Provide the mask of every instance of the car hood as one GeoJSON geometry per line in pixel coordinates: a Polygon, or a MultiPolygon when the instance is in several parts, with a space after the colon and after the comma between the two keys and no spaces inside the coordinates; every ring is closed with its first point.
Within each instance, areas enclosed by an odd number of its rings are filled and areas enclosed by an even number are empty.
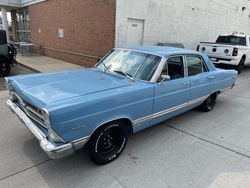
{"type": "Polygon", "coordinates": [[[40,102],[46,105],[63,100],[81,96],[109,90],[127,86],[129,82],[126,78],[119,75],[112,74],[108,73],[104,73],[100,70],[93,68],[88,69],[83,69],[71,71],[67,71],[52,73],[38,74],[34,74],[25,76],[21,76],[9,77],[8,81],[21,96],[26,100],[33,100],[33,103],[40,102]]]}

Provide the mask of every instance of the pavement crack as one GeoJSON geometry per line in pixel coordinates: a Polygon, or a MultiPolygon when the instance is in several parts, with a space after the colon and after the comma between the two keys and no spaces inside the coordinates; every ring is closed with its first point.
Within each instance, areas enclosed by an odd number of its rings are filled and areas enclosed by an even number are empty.
{"type": "Polygon", "coordinates": [[[242,149],[238,148],[237,149],[227,146],[227,144],[216,143],[216,142],[195,134],[188,131],[177,128],[168,124],[164,123],[164,125],[169,127],[173,129],[183,133],[190,136],[198,139],[208,143],[214,145],[218,147],[234,153],[242,156],[246,158],[250,159],[250,152],[246,150],[246,151],[245,153],[242,149]]]}
{"type": "Polygon", "coordinates": [[[50,159],[46,159],[48,160],[43,161],[32,166],[28,167],[24,169],[11,174],[1,178],[0,179],[1,182],[3,180],[11,177],[19,174],[26,171],[31,169],[35,167],[37,167],[41,165],[46,163],[47,162],[52,160],[50,159]]]}

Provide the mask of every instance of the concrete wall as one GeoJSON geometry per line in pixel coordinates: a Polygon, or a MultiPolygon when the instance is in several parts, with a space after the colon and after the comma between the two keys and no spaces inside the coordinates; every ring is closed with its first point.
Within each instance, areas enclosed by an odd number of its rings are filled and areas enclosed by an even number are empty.
{"type": "Polygon", "coordinates": [[[145,20],[144,37],[144,45],[153,45],[159,42],[181,42],[188,48],[195,49],[199,41],[215,41],[217,37],[220,33],[231,33],[236,31],[241,32],[250,33],[250,4],[248,0],[184,0],[136,0],[138,1],[130,0],[117,0],[116,21],[116,46],[125,45],[127,38],[127,19],[132,18],[145,20]],[[243,12],[242,7],[247,7],[243,12]]]}
{"type": "Polygon", "coordinates": [[[91,66],[97,62],[97,59],[93,58],[87,56],[91,56],[95,57],[104,55],[115,46],[115,0],[86,0],[82,1],[76,0],[51,0],[29,6],[30,26],[31,31],[32,43],[36,44],[42,47],[43,54],[52,57],[85,66],[91,66]],[[63,29],[64,33],[63,39],[58,36],[58,29],[63,29]],[[78,55],[77,54],[88,55],[86,56],[78,55]]]}
{"type": "Polygon", "coordinates": [[[21,5],[21,0],[0,0],[0,6],[9,6],[20,7],[21,5]]]}
{"type": "Polygon", "coordinates": [[[23,7],[37,3],[43,2],[47,0],[21,0],[21,6],[23,7]]]}
{"type": "Polygon", "coordinates": [[[39,3],[44,1],[46,0],[0,0],[0,6],[15,7],[24,7],[32,4],[39,3]]]}

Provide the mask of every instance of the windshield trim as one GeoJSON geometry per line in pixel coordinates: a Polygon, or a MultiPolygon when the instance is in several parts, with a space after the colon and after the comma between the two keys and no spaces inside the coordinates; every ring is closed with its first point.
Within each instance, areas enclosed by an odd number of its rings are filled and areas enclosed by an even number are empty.
{"type": "MultiPolygon", "coordinates": [[[[101,68],[97,67],[97,66],[102,63],[100,62],[102,61],[114,51],[117,50],[126,50],[130,51],[137,52],[145,54],[153,55],[161,58],[157,68],[156,69],[150,80],[151,81],[143,80],[138,78],[134,78],[134,77],[132,78],[136,81],[142,81],[148,83],[156,83],[158,78],[159,72],[160,67],[161,69],[161,65],[165,58],[166,57],[157,54],[143,51],[137,50],[126,48],[121,48],[117,47],[119,48],[115,48],[109,52],[96,64],[95,65],[94,67],[99,70],[103,70],[101,68]]],[[[124,77],[128,78],[127,77],[112,71],[108,70],[105,71],[111,74],[118,75],[124,77]]]]}

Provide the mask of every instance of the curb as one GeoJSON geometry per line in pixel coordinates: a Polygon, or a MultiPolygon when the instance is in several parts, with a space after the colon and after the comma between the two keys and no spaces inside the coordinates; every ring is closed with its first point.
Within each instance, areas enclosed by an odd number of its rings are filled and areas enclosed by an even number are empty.
{"type": "Polygon", "coordinates": [[[39,71],[26,65],[21,63],[17,61],[16,61],[18,65],[19,65],[27,69],[36,73],[41,73],[41,71],[39,71]]]}

